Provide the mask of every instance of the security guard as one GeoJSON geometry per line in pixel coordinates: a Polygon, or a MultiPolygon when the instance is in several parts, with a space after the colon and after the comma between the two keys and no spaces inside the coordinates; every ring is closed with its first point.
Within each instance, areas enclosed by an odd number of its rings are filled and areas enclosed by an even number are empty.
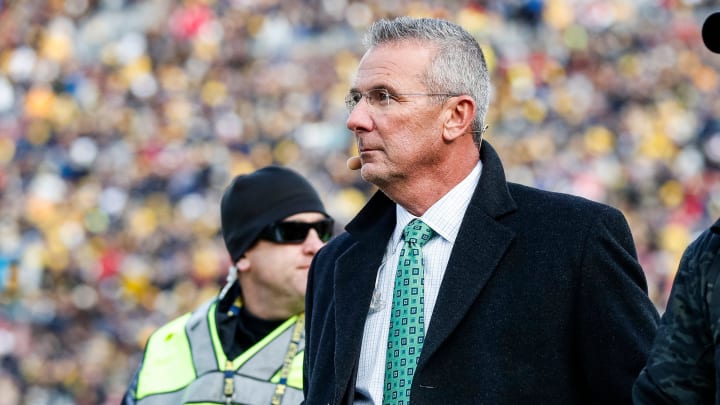
{"type": "Polygon", "coordinates": [[[166,324],[153,333],[147,343],[142,362],[123,400],[126,405],[187,404],[298,404],[303,401],[302,384],[302,367],[304,348],[304,300],[308,269],[315,254],[332,236],[333,220],[327,213],[317,193],[308,181],[292,170],[276,166],[269,166],[249,174],[236,177],[225,191],[221,203],[222,234],[232,261],[227,283],[218,296],[193,311],[166,324]]]}

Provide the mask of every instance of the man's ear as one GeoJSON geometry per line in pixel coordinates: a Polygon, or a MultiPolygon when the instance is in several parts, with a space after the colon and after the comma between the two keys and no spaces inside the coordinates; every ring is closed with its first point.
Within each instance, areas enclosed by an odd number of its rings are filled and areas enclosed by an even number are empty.
{"type": "Polygon", "coordinates": [[[451,98],[446,101],[446,108],[447,118],[444,125],[443,137],[445,141],[450,142],[463,135],[471,132],[472,125],[475,115],[476,106],[474,101],[469,95],[461,95],[451,98]]]}
{"type": "Polygon", "coordinates": [[[250,265],[251,265],[250,261],[246,256],[242,256],[238,261],[236,265],[236,269],[237,268],[239,272],[246,272],[250,269],[250,265]]]}

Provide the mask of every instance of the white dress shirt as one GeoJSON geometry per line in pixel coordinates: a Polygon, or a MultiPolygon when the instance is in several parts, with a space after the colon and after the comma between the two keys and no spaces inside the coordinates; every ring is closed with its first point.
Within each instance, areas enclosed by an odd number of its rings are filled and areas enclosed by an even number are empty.
{"type": "MultiPolygon", "coordinates": [[[[370,405],[382,404],[387,336],[389,329],[395,271],[399,258],[403,229],[415,217],[399,205],[396,205],[396,226],[387,246],[378,273],[373,296],[365,323],[356,384],[356,397],[355,404],[370,405]]],[[[438,293],[453,246],[466,210],[481,174],[482,165],[480,161],[470,174],[427,210],[420,219],[432,228],[437,234],[422,248],[425,267],[424,284],[424,318],[426,335],[431,320],[438,293]]]]}

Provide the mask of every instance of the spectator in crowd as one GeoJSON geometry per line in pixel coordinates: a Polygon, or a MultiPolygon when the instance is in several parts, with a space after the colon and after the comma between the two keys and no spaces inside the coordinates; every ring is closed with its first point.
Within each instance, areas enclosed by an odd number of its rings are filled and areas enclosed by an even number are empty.
{"type": "Polygon", "coordinates": [[[158,329],[148,341],[143,360],[125,397],[123,404],[239,403],[248,404],[298,404],[302,402],[302,368],[304,344],[304,301],[308,269],[315,254],[332,236],[333,221],[327,213],[317,193],[310,183],[294,171],[278,166],[268,166],[250,174],[237,176],[226,189],[221,202],[222,231],[227,250],[233,262],[227,283],[216,299],[210,300],[194,311],[176,319],[158,329]]]}
{"type": "Polygon", "coordinates": [[[647,362],[633,388],[633,399],[635,404],[705,404],[718,403],[719,393],[720,358],[716,351],[716,343],[720,334],[720,253],[720,219],[687,247],[678,268],[666,310],[661,319],[657,335],[647,362]]]}
{"type": "Polygon", "coordinates": [[[482,139],[490,100],[490,79],[484,55],[476,40],[460,26],[441,19],[402,17],[390,20],[381,19],[370,26],[364,41],[367,47],[345,102],[350,111],[347,123],[358,145],[361,177],[380,189],[340,235],[319,252],[310,270],[307,299],[307,345],[304,389],[307,403],[413,404],[630,403],[632,385],[643,365],[656,330],[658,314],[648,296],[645,277],[638,262],[631,232],[621,212],[609,206],[566,194],[555,193],[507,182],[501,161],[491,145],[482,139]]]}

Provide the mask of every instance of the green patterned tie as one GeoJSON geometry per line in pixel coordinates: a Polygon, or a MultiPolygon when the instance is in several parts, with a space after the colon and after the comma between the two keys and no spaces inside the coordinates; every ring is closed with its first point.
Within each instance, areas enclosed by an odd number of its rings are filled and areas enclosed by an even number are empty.
{"type": "Polygon", "coordinates": [[[424,266],[421,248],[435,235],[434,231],[419,219],[414,219],[404,228],[403,235],[404,243],[401,251],[396,275],[386,356],[385,383],[383,405],[409,405],[411,384],[424,339],[424,266]]]}

